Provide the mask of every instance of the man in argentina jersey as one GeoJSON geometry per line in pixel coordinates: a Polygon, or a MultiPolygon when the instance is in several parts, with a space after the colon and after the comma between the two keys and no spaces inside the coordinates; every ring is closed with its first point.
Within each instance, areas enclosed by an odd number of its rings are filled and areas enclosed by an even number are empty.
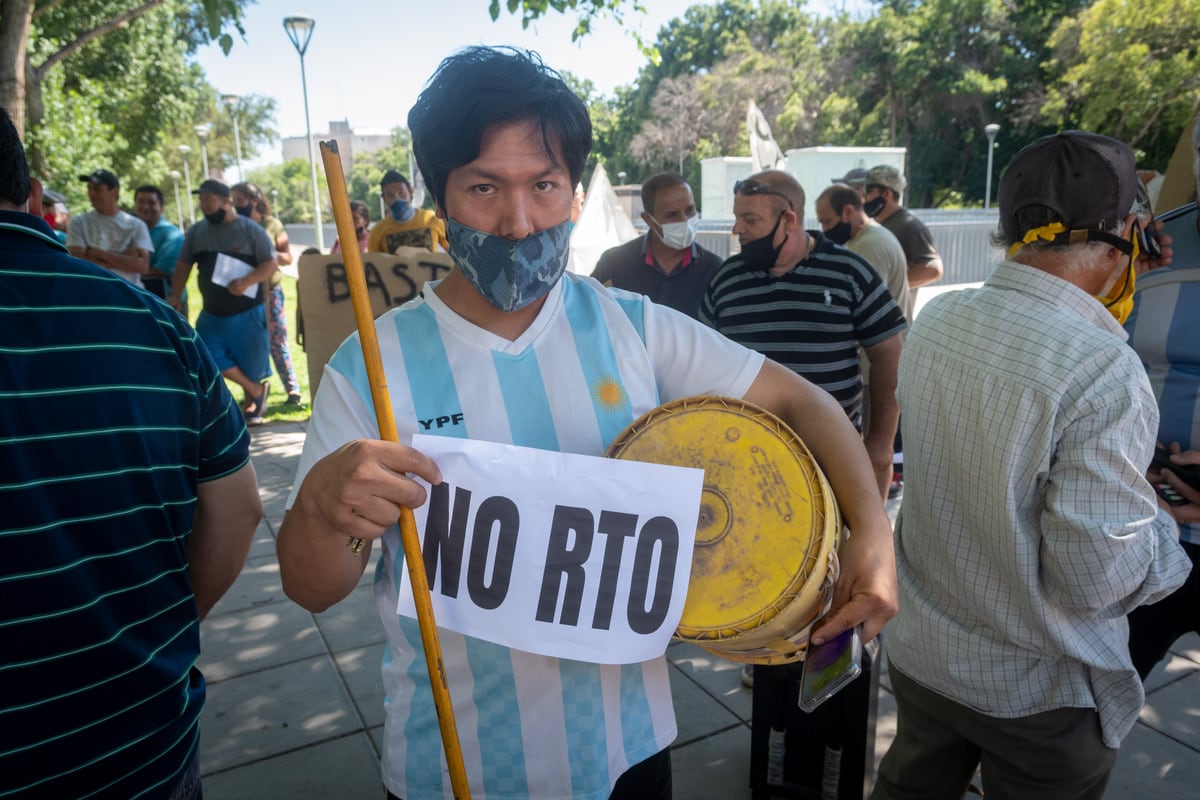
{"type": "MultiPolygon", "coordinates": [[[[278,545],[284,591],[311,611],[326,608],[350,594],[370,559],[370,545],[357,555],[346,547],[347,535],[383,544],[374,586],[389,648],[382,667],[388,702],[381,772],[389,797],[417,800],[452,796],[416,621],[397,616],[397,587],[404,567],[396,523],[402,505],[420,506],[426,494],[406,473],[439,483],[438,467],[407,444],[419,432],[599,456],[618,433],[643,412],[672,399],[703,393],[742,396],[781,415],[805,439],[833,482],[854,535],[843,547],[843,572],[833,614],[817,633],[822,639],[860,622],[871,639],[895,612],[894,556],[887,522],[861,442],[835,400],[793,373],[671,309],[565,271],[571,201],[592,142],[585,105],[533,53],[476,46],[445,59],[408,116],[417,160],[446,227],[455,266],[442,281],[427,283],[420,297],[376,320],[400,444],[380,442],[358,337],[348,338],[326,366],[278,545]]],[[[441,629],[443,657],[473,798],[670,798],[669,746],[677,732],[664,656],[639,664],[600,665],[536,655],[441,629]]]]}
{"type": "Polygon", "coordinates": [[[741,251],[727,259],[709,285],[700,309],[700,320],[734,340],[786,366],[836,397],[856,428],[861,427],[863,386],[858,347],[862,346],[871,370],[870,396],[871,422],[864,441],[884,498],[891,480],[893,444],[900,414],[895,400],[896,372],[907,322],[877,271],[862,257],[832,242],[822,232],[803,228],[804,190],[789,173],[769,169],[738,183],[735,188],[733,233],[741,240],[741,251]]]}
{"type": "Polygon", "coordinates": [[[161,301],[97,265],[71,257],[40,216],[40,186],[31,181],[20,140],[8,115],[0,108],[0,455],[0,776],[0,796],[9,800],[64,798],[184,800],[200,796],[197,750],[206,683],[197,668],[200,620],[238,576],[261,512],[245,424],[206,348],[185,321],[161,301]]]}

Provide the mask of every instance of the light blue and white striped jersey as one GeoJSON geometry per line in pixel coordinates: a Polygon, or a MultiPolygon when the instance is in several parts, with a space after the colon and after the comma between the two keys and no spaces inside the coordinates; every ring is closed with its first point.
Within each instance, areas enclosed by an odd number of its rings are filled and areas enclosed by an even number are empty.
{"type": "MultiPolygon", "coordinates": [[[[478,328],[445,306],[429,282],[422,296],[376,320],[400,441],[408,442],[416,431],[553,450],[601,456],[611,441],[638,416],[664,402],[695,394],[745,395],[764,359],[686,316],[634,294],[605,288],[590,278],[567,274],[552,290],[532,326],[513,342],[478,328]]],[[[441,643],[472,795],[477,798],[607,798],[621,772],[668,746],[677,733],[665,658],[629,665],[598,665],[552,658],[514,650],[441,629],[441,643]]],[[[397,616],[397,586],[404,559],[395,528],[383,536],[384,552],[375,579],[376,598],[390,646],[382,669],[388,701],[383,760],[384,781],[390,791],[406,800],[452,797],[417,622],[397,616]]],[[[379,437],[357,334],[345,341],[325,368],[289,506],[313,462],[350,440],[379,437]]]]}
{"type": "MultiPolygon", "coordinates": [[[[1183,449],[1200,449],[1200,231],[1197,227],[1199,213],[1194,202],[1159,217],[1164,223],[1163,232],[1172,237],[1173,260],[1168,267],[1148,272],[1138,279],[1133,311],[1125,326],[1130,335],[1130,342],[1145,366],[1160,412],[1158,437],[1165,445],[1178,441],[1183,449]]],[[[1183,523],[1180,527],[1182,541],[1200,544],[1200,525],[1183,523]]]]}

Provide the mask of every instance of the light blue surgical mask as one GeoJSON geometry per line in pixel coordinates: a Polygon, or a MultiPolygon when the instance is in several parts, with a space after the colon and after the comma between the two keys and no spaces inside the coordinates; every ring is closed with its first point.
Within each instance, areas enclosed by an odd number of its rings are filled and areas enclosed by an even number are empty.
{"type": "Polygon", "coordinates": [[[397,199],[391,203],[390,208],[391,217],[398,222],[407,222],[415,215],[415,209],[412,205],[411,201],[403,199],[397,199]]]}
{"type": "Polygon", "coordinates": [[[568,263],[570,227],[570,220],[518,240],[513,240],[479,231],[447,217],[447,235],[450,255],[469,282],[491,304],[502,311],[511,312],[524,307],[546,295],[562,276],[568,263]]]}

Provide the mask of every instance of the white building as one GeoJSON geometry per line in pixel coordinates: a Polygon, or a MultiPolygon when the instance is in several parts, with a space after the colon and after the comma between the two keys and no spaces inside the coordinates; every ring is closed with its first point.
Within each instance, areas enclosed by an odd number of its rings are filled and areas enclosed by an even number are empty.
{"type": "MultiPolygon", "coordinates": [[[[392,145],[392,131],[380,129],[352,129],[346,119],[341,121],[330,121],[328,133],[314,132],[314,157],[320,157],[316,150],[317,142],[332,139],[336,141],[344,172],[349,173],[354,163],[355,156],[384,149],[392,145]]],[[[309,155],[306,139],[302,136],[282,138],[282,156],[284,161],[300,158],[307,160],[309,155]]]]}

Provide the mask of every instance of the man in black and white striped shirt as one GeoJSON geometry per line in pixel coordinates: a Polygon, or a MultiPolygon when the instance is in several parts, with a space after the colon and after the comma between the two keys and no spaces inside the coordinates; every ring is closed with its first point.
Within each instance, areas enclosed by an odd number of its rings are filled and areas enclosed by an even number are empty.
{"type": "Polygon", "coordinates": [[[892,443],[899,417],[895,399],[896,371],[907,321],[877,272],[864,258],[832,242],[820,232],[803,229],[804,191],[788,172],[763,171],[735,184],[733,233],[739,237],[742,251],[726,260],[710,283],[700,308],[700,319],[724,335],[783,364],[836,397],[855,426],[861,429],[863,386],[857,348],[861,344],[870,363],[872,420],[864,440],[884,497],[892,475],[892,443]]]}

